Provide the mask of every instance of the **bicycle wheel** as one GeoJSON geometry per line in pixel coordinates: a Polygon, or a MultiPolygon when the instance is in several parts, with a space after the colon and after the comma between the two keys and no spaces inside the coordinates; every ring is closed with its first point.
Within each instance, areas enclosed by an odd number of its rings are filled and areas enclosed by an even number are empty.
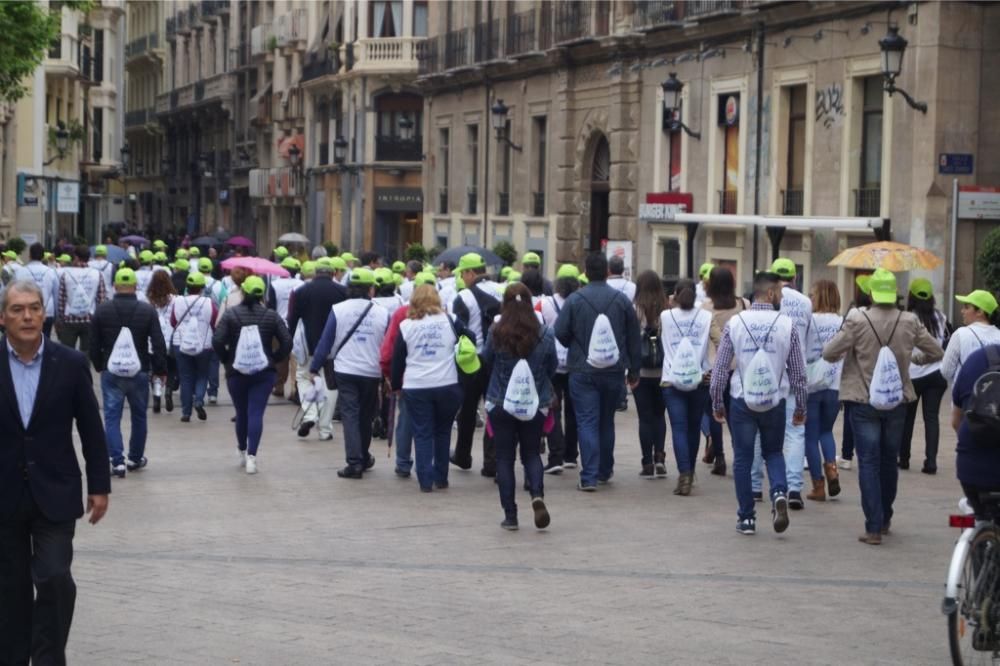
{"type": "Polygon", "coordinates": [[[993,666],[1000,658],[1000,577],[1000,531],[994,525],[982,530],[974,537],[963,565],[961,578],[956,597],[955,610],[947,616],[950,652],[954,666],[993,666]]]}

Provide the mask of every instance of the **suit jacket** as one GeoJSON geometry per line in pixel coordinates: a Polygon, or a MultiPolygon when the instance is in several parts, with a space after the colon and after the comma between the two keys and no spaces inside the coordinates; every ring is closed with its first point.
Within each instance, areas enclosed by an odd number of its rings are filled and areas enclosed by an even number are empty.
{"type": "Polygon", "coordinates": [[[92,385],[92,376],[86,355],[49,339],[45,341],[37,393],[30,421],[26,429],[22,424],[10,368],[6,338],[0,340],[0,436],[0,516],[11,516],[26,485],[38,507],[51,522],[63,522],[77,519],[84,515],[81,475],[73,440],[74,421],[80,437],[86,466],[88,494],[110,494],[110,473],[104,429],[98,404],[92,385]]]}
{"type": "Polygon", "coordinates": [[[293,338],[298,325],[305,325],[307,347],[310,355],[313,354],[320,339],[333,305],[347,299],[347,289],[327,276],[317,276],[313,280],[294,291],[289,302],[288,326],[293,338]]]}

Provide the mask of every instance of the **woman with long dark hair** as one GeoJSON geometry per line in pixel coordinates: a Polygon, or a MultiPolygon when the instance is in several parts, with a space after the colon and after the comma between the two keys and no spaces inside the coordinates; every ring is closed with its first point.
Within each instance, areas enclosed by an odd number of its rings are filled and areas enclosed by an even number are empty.
{"type": "Polygon", "coordinates": [[[673,302],[675,307],[662,313],[660,327],[663,347],[662,384],[663,399],[670,421],[675,456],[680,478],[674,493],[685,497],[691,493],[695,464],[700,441],[701,423],[709,397],[707,378],[709,369],[708,358],[709,338],[712,316],[707,310],[695,308],[696,292],[694,281],[682,278],[675,286],[673,302]]]}
{"type": "Polygon", "coordinates": [[[161,410],[161,400],[165,399],[165,407],[168,412],[173,412],[173,402],[172,393],[179,388],[179,377],[176,359],[170,347],[173,336],[174,328],[171,322],[171,314],[176,293],[169,273],[164,271],[154,271],[145,295],[150,303],[156,309],[161,329],[168,348],[168,372],[166,386],[159,377],[152,377],[153,391],[153,413],[158,414],[161,410]]]}
{"type": "MultiPolygon", "coordinates": [[[[715,355],[725,327],[730,319],[738,312],[749,309],[750,305],[746,298],[737,297],[735,279],[731,271],[724,267],[715,267],[710,270],[706,291],[707,299],[701,307],[710,312],[712,316],[709,338],[709,365],[714,365],[715,355]]],[[[727,469],[724,451],[723,426],[712,417],[710,400],[706,402],[706,414],[702,420],[702,430],[708,432],[709,440],[703,462],[714,465],[710,473],[717,475],[725,476],[727,469]]],[[[726,395],[728,400],[728,381],[726,395]]]]}
{"type": "MultiPolygon", "coordinates": [[[[907,411],[903,437],[900,448],[898,464],[901,469],[909,468],[913,432],[919,403],[922,408],[925,431],[925,456],[921,472],[928,474],[936,474],[940,430],[939,413],[943,397],[949,386],[941,372],[941,361],[925,365],[910,364],[909,374],[918,400],[907,403],[907,411]]],[[[907,310],[917,315],[923,325],[942,347],[946,346],[949,333],[949,326],[945,315],[937,309],[931,282],[923,277],[911,281],[907,302],[907,310]]]]}
{"type": "Polygon", "coordinates": [[[634,303],[642,337],[642,363],[638,385],[632,391],[635,401],[639,425],[639,441],[642,455],[640,476],[645,479],[666,478],[665,454],[666,424],[664,394],[660,385],[663,368],[663,348],[661,340],[661,314],[668,309],[668,302],[663,284],[659,276],[653,270],[645,270],[636,278],[636,293],[634,303]]]}
{"type": "Polygon", "coordinates": [[[535,526],[540,529],[548,526],[550,518],[543,499],[543,469],[540,448],[543,427],[552,397],[551,379],[558,367],[552,329],[540,324],[532,305],[532,294],[523,284],[511,283],[504,292],[500,319],[491,328],[482,352],[484,364],[492,370],[485,396],[485,401],[496,448],[497,466],[497,483],[505,518],[501,525],[506,530],[517,530],[518,524],[515,491],[514,458],[518,447],[532,501],[535,526]]]}

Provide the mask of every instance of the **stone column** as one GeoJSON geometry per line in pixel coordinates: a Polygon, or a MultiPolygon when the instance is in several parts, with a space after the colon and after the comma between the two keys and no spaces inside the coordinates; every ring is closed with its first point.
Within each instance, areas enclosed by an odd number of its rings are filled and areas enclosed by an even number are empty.
{"type": "MultiPolygon", "coordinates": [[[[637,191],[638,177],[640,100],[641,96],[640,83],[634,75],[627,78],[623,73],[621,78],[612,81],[609,97],[611,101],[609,117],[609,144],[611,161],[609,210],[610,214],[608,234],[610,239],[637,241],[638,195],[637,191]]],[[[629,63],[622,63],[622,69],[626,71],[629,63]]]]}
{"type": "Polygon", "coordinates": [[[556,260],[560,263],[579,263],[582,259],[581,236],[581,215],[576,197],[578,196],[578,185],[574,176],[574,167],[576,138],[573,114],[568,110],[572,97],[569,87],[570,74],[567,68],[561,68],[551,76],[556,77],[556,92],[552,107],[552,120],[550,126],[561,134],[552,139],[553,146],[552,155],[555,171],[552,186],[554,191],[553,204],[556,214],[556,260]]]}

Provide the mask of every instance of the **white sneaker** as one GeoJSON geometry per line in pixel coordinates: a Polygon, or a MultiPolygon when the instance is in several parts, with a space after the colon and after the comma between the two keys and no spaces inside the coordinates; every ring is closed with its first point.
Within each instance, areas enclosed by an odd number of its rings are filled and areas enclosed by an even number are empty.
{"type": "Polygon", "coordinates": [[[845,459],[838,456],[837,459],[837,465],[839,469],[848,470],[852,470],[852,459],[845,459]]]}
{"type": "Polygon", "coordinates": [[[252,455],[247,455],[245,467],[246,467],[246,472],[248,475],[257,473],[257,465],[256,456],[252,455]]]}
{"type": "Polygon", "coordinates": [[[208,404],[215,405],[216,405],[218,400],[216,396],[208,396],[207,400],[208,404]]]}
{"type": "Polygon", "coordinates": [[[331,434],[320,434],[319,436],[319,440],[322,441],[329,441],[333,439],[333,435],[331,434]]]}
{"type": "Polygon", "coordinates": [[[246,466],[247,459],[246,450],[238,450],[238,455],[239,465],[241,468],[246,466]]]}

